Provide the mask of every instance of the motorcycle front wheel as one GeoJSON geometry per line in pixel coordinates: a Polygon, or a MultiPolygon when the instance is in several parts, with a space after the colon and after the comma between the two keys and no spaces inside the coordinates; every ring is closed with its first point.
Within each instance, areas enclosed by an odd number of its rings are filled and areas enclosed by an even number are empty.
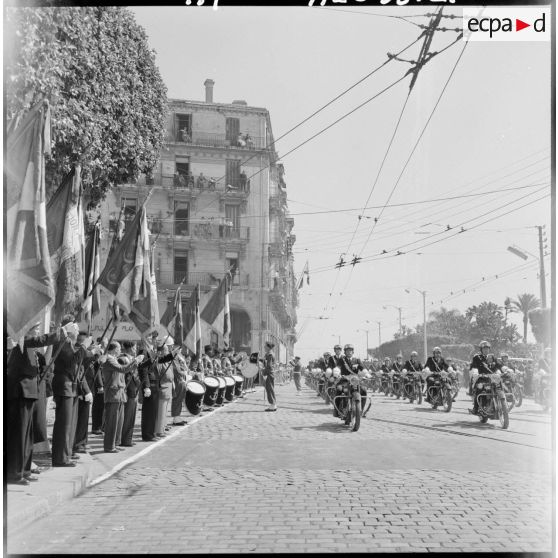
{"type": "Polygon", "coordinates": [[[523,400],[522,392],[520,387],[516,386],[514,388],[514,396],[516,401],[515,405],[517,408],[521,407],[523,400]]]}
{"type": "Polygon", "coordinates": [[[450,412],[452,407],[452,400],[453,402],[451,391],[446,388],[444,388],[442,394],[443,407],[445,412],[450,412]]]}
{"type": "Polygon", "coordinates": [[[422,404],[423,397],[422,395],[422,391],[421,387],[417,387],[419,388],[416,388],[417,396],[417,402],[418,404],[422,404]]]}
{"type": "Polygon", "coordinates": [[[353,426],[352,431],[355,432],[359,430],[360,426],[362,410],[361,407],[361,401],[353,401],[352,405],[351,414],[351,423],[353,426]]]}
{"type": "Polygon", "coordinates": [[[509,417],[507,404],[505,400],[499,399],[495,402],[496,404],[496,408],[498,412],[498,416],[500,421],[500,423],[503,429],[507,429],[509,425],[509,417]]]}

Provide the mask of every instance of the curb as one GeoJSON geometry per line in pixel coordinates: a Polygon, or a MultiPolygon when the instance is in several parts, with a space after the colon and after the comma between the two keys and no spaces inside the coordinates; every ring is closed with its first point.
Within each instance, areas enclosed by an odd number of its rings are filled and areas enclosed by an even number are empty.
{"type": "MultiPolygon", "coordinates": [[[[95,460],[91,454],[82,454],[80,465],[84,466],[81,472],[72,476],[66,477],[62,480],[49,479],[62,486],[50,494],[36,498],[20,511],[14,513],[9,511],[9,494],[6,489],[6,518],[7,534],[16,534],[33,522],[47,515],[57,506],[80,495],[87,489],[97,485],[107,480],[127,466],[133,463],[180,434],[183,430],[204,419],[211,416],[229,406],[214,408],[211,412],[207,412],[189,419],[188,423],[176,429],[164,438],[153,443],[115,465],[108,471],[102,472],[103,464],[95,460]]],[[[231,403],[236,403],[240,398],[236,397],[231,403]]],[[[63,469],[66,474],[69,470],[63,469]]]]}

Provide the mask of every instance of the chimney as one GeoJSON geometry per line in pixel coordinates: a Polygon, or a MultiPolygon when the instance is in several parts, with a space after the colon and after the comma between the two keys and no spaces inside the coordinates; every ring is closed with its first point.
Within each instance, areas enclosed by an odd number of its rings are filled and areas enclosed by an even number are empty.
{"type": "Polygon", "coordinates": [[[205,102],[208,103],[213,103],[213,87],[215,82],[211,79],[206,79],[204,83],[205,89],[205,102]]]}

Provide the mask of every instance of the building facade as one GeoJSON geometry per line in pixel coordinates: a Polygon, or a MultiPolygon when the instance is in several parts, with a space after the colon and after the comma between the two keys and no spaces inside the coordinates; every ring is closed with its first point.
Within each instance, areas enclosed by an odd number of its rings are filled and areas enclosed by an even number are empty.
{"type": "MultiPolygon", "coordinates": [[[[275,150],[269,112],[265,108],[250,107],[244,100],[218,104],[213,101],[213,80],[205,80],[205,101],[169,100],[166,139],[159,162],[150,176],[141,176],[135,184],[127,184],[113,189],[101,206],[101,224],[105,233],[101,251],[106,258],[112,238],[118,229],[130,222],[150,191],[151,196],[146,206],[153,249],[153,261],[161,316],[181,281],[183,301],[189,297],[196,284],[200,284],[203,302],[229,269],[233,272],[233,287],[230,296],[231,318],[231,344],[238,351],[262,351],[264,342],[271,339],[276,345],[276,357],[282,362],[292,358],[296,323],[297,291],[293,268],[294,220],[288,216],[285,173],[275,150]]],[[[222,347],[222,340],[212,331],[204,341],[222,347]]],[[[100,330],[107,317],[101,316],[95,330],[100,330]]]]}

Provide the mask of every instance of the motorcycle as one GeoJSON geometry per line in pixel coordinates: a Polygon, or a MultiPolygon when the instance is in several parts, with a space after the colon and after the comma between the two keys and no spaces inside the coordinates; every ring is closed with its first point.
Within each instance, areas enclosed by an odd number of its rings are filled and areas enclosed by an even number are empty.
{"type": "Polygon", "coordinates": [[[454,403],[459,393],[460,387],[458,379],[456,374],[454,370],[450,367],[448,370],[448,376],[450,380],[450,384],[451,386],[450,388],[452,396],[452,400],[454,403]]]}
{"type": "Polygon", "coordinates": [[[392,394],[397,398],[395,399],[400,399],[403,394],[403,385],[402,378],[400,373],[394,371],[392,375],[391,380],[392,385],[391,390],[392,394]]]}
{"type": "MultiPolygon", "coordinates": [[[[428,401],[432,406],[433,409],[437,409],[439,405],[442,406],[445,412],[450,412],[452,407],[451,381],[446,372],[442,371],[443,372],[435,372],[432,384],[427,389],[428,401]]],[[[429,369],[424,369],[429,373],[429,369]]]]}
{"type": "MultiPolygon", "coordinates": [[[[356,374],[352,373],[347,376],[340,377],[335,386],[335,393],[333,400],[335,415],[339,417],[346,425],[351,426],[354,433],[359,430],[362,415],[363,417],[362,408],[363,403],[360,390],[360,386],[362,379],[356,374]]],[[[370,406],[370,401],[366,402],[367,404],[366,412],[370,406]]],[[[370,400],[370,397],[364,398],[370,400]]]]}
{"type": "Polygon", "coordinates": [[[408,372],[404,379],[403,388],[406,396],[409,400],[411,404],[416,400],[418,404],[422,404],[422,390],[421,377],[418,373],[408,372]]]}
{"type": "Polygon", "coordinates": [[[503,367],[501,377],[505,397],[509,413],[515,406],[520,407],[522,404],[522,393],[520,385],[517,384],[512,370],[506,367],[503,367]]]}
{"type": "Polygon", "coordinates": [[[380,378],[377,371],[369,371],[370,375],[370,379],[368,383],[369,385],[370,390],[375,393],[381,390],[381,383],[380,378]]]}
{"type": "Polygon", "coordinates": [[[478,415],[481,423],[486,423],[489,419],[494,420],[499,420],[503,429],[507,429],[509,425],[509,415],[501,377],[497,374],[480,373],[476,385],[476,399],[478,403],[478,415]]]}
{"type": "Polygon", "coordinates": [[[388,372],[382,372],[380,379],[380,391],[384,392],[385,396],[389,396],[391,389],[391,380],[390,376],[388,372]]]}
{"type": "Polygon", "coordinates": [[[323,392],[323,398],[326,404],[330,404],[332,401],[331,391],[334,386],[336,381],[336,377],[335,377],[331,368],[327,368],[325,374],[325,382],[323,392]]]}

